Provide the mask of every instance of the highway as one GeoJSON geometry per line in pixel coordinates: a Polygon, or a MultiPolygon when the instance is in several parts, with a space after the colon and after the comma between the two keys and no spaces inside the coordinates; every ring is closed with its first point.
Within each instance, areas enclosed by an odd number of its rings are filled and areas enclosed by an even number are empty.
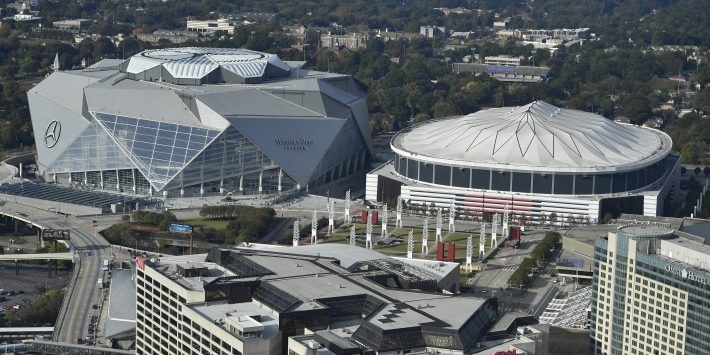
{"type": "Polygon", "coordinates": [[[103,259],[110,257],[110,250],[108,242],[90,225],[91,220],[79,219],[71,216],[67,217],[44,210],[7,201],[0,209],[7,211],[23,213],[25,218],[42,225],[46,228],[65,229],[71,230],[71,242],[75,247],[79,256],[76,260],[74,272],[67,289],[64,302],[63,312],[59,314],[55,328],[60,330],[55,332],[53,341],[75,343],[77,339],[86,337],[89,320],[88,316],[93,304],[98,304],[101,294],[97,286],[98,280],[105,273],[101,270],[103,259]]]}

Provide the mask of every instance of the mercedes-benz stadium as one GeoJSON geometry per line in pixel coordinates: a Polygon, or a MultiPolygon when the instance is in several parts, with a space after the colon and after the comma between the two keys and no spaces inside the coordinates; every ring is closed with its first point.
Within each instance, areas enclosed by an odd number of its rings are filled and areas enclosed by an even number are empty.
{"type": "Polygon", "coordinates": [[[106,59],[84,69],[55,72],[28,92],[31,116],[36,141],[38,174],[46,180],[68,185],[86,185],[90,188],[146,195],[159,194],[170,197],[225,193],[276,193],[308,188],[310,192],[328,191],[333,195],[362,183],[370,161],[372,142],[369,126],[365,91],[362,85],[350,76],[301,69],[302,62],[284,62],[274,55],[242,49],[207,48],[174,48],[144,51],[125,60],[106,59]]]}
{"type": "Polygon", "coordinates": [[[553,213],[557,216],[580,218],[595,222],[607,214],[632,213],[657,216],[671,212],[679,185],[680,162],[678,157],[670,154],[672,142],[668,135],[658,130],[615,122],[598,115],[577,110],[563,109],[538,100],[525,106],[486,109],[466,116],[428,121],[400,132],[393,137],[391,143],[394,159],[367,174],[366,200],[386,201],[399,195],[409,203],[448,207],[452,200],[462,212],[502,212],[507,204],[512,213],[536,219],[553,213]]]}

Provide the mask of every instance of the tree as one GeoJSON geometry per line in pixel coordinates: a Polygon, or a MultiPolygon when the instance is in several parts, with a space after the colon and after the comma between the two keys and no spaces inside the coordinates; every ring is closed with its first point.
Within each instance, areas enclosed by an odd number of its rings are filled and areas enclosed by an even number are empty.
{"type": "Polygon", "coordinates": [[[455,108],[454,105],[448,102],[439,102],[434,105],[433,110],[433,117],[436,118],[440,118],[454,115],[458,113],[455,108]]]}
{"type": "Polygon", "coordinates": [[[549,221],[552,225],[556,224],[557,220],[557,216],[556,212],[551,212],[549,216],[549,221]]]}
{"type": "Polygon", "coordinates": [[[430,117],[428,114],[424,113],[420,113],[416,115],[415,115],[412,121],[413,124],[420,123],[426,121],[430,119],[430,117]]]}
{"type": "Polygon", "coordinates": [[[695,141],[687,141],[683,143],[680,150],[681,154],[682,161],[687,164],[697,164],[700,162],[701,154],[705,152],[705,144],[701,142],[695,141]]]}
{"type": "Polygon", "coordinates": [[[620,113],[630,119],[633,124],[641,124],[646,120],[650,114],[650,102],[647,97],[638,93],[634,93],[623,97],[620,103],[620,113]]]}
{"type": "Polygon", "coordinates": [[[608,224],[613,219],[613,215],[609,212],[608,212],[603,216],[602,223],[603,224],[608,224]]]}

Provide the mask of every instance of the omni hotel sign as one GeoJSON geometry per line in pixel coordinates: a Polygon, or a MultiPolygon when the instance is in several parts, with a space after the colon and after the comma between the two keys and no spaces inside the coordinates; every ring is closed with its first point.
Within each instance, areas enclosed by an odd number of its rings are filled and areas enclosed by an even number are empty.
{"type": "Polygon", "coordinates": [[[672,274],[680,276],[685,279],[699,283],[703,285],[707,285],[707,281],[706,278],[702,277],[693,271],[689,271],[685,268],[680,268],[671,264],[667,264],[665,268],[666,271],[672,274]]]}
{"type": "Polygon", "coordinates": [[[274,138],[276,145],[281,146],[283,150],[290,151],[305,151],[311,146],[315,145],[315,139],[311,138],[274,138]]]}

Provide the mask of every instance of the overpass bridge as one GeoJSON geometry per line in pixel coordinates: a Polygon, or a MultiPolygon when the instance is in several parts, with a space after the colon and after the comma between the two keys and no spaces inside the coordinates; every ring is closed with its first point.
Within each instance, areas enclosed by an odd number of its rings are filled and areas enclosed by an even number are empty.
{"type": "Polygon", "coordinates": [[[0,261],[10,261],[33,260],[74,260],[74,253],[70,252],[61,252],[59,253],[42,253],[20,254],[4,254],[0,255],[0,261]]]}

